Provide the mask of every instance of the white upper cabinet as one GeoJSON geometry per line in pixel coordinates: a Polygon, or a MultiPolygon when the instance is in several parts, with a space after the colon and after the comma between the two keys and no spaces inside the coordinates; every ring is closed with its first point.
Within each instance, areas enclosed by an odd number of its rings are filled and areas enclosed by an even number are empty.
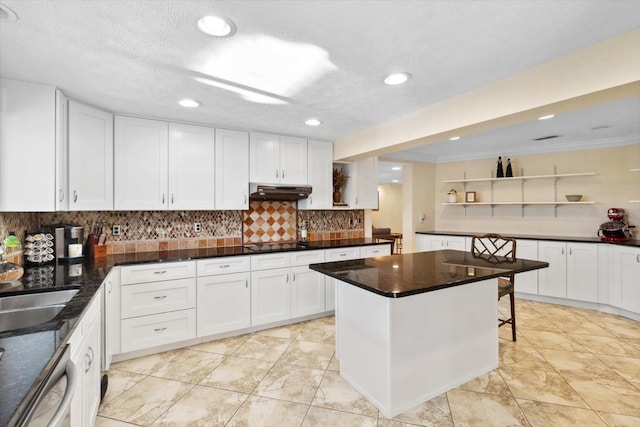
{"type": "Polygon", "coordinates": [[[113,117],[111,113],[69,100],[68,107],[69,120],[68,127],[68,152],[69,210],[113,210],[113,179],[114,175],[113,164],[113,117]]]}
{"type": "Polygon", "coordinates": [[[55,211],[56,183],[56,163],[51,160],[56,158],[56,92],[55,87],[2,79],[0,83],[0,211],[55,211]]]}
{"type": "Polygon", "coordinates": [[[168,195],[169,209],[182,210],[209,210],[215,208],[215,129],[209,127],[170,123],[169,128],[169,188],[168,195]]]}
{"type": "Polygon", "coordinates": [[[349,178],[344,190],[344,200],[351,209],[378,209],[378,203],[377,177],[378,165],[377,157],[371,157],[355,162],[349,166],[349,178]]]}
{"type": "Polygon", "coordinates": [[[259,133],[251,133],[250,138],[250,182],[266,184],[280,184],[307,185],[307,139],[259,133]]]}
{"type": "Polygon", "coordinates": [[[225,210],[248,210],[249,164],[249,132],[221,129],[215,129],[215,203],[216,209],[225,210]]]}
{"type": "Polygon", "coordinates": [[[333,199],[332,195],[333,191],[332,173],[333,163],[333,144],[330,142],[308,140],[307,167],[308,165],[307,176],[308,184],[312,186],[312,193],[308,199],[299,200],[298,205],[299,209],[305,209],[309,210],[314,209],[331,209],[333,206],[333,199]]]}
{"type": "Polygon", "coordinates": [[[56,194],[55,201],[56,211],[65,211],[69,209],[68,176],[68,102],[66,97],[58,90],[56,90],[56,106],[55,110],[56,118],[56,132],[55,136],[56,144],[56,194]]]}
{"type": "Polygon", "coordinates": [[[160,121],[128,117],[116,116],[115,121],[115,210],[162,210],[168,207],[168,123],[160,121]]]}

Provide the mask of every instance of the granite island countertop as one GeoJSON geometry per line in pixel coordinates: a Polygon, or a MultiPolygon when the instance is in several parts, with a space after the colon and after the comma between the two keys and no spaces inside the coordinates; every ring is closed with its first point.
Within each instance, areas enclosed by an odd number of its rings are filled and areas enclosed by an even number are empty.
{"type": "Polygon", "coordinates": [[[53,365],[64,349],[64,345],[73,332],[85,309],[113,267],[146,263],[176,262],[219,257],[253,255],[278,252],[328,249],[346,247],[387,244],[370,238],[346,239],[306,242],[302,244],[264,245],[258,248],[254,245],[162,251],[110,255],[96,260],[85,258],[82,263],[72,264],[46,265],[26,268],[22,279],[8,284],[0,285],[0,297],[5,296],[54,290],[75,288],[80,290],[53,320],[39,325],[23,329],[0,332],[0,347],[5,350],[0,361],[0,426],[6,425],[12,416],[23,411],[33,395],[52,369],[53,365]]]}
{"type": "Polygon", "coordinates": [[[385,297],[398,298],[499,277],[512,273],[519,273],[549,267],[547,262],[519,259],[513,263],[507,262],[494,263],[480,258],[474,258],[470,252],[451,250],[436,251],[402,254],[355,260],[312,264],[311,269],[385,297]]]}

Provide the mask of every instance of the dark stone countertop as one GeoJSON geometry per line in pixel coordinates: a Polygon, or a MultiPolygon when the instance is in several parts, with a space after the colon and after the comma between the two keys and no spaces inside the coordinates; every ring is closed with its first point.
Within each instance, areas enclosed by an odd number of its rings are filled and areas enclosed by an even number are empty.
{"type": "Polygon", "coordinates": [[[51,321],[30,328],[0,332],[0,347],[5,350],[0,362],[0,426],[15,422],[15,416],[23,412],[31,399],[52,368],[55,360],[60,356],[79,319],[111,269],[115,266],[149,263],[184,261],[229,256],[252,255],[275,252],[309,250],[386,244],[370,238],[359,238],[308,242],[304,244],[271,245],[252,250],[244,246],[206,248],[110,255],[105,258],[95,260],[88,258],[77,264],[46,265],[34,267],[26,267],[23,278],[9,284],[0,285],[0,297],[19,294],[41,292],[60,289],[78,288],[79,292],[67,303],[65,308],[51,321]]]}
{"type": "Polygon", "coordinates": [[[499,264],[479,258],[474,258],[470,252],[450,250],[429,251],[346,261],[312,264],[311,269],[385,297],[396,298],[457,286],[502,276],[506,274],[524,272],[548,267],[549,263],[518,258],[514,263],[506,262],[501,256],[499,264]]]}
{"type": "MultiPolygon", "coordinates": [[[[632,239],[626,242],[613,242],[603,241],[596,237],[559,236],[535,235],[503,233],[498,233],[501,234],[518,239],[530,240],[559,241],[581,243],[599,243],[637,247],[640,247],[640,240],[632,239]]],[[[419,231],[414,234],[433,235],[457,236],[468,237],[473,237],[473,236],[482,233],[466,232],[458,232],[431,230],[433,231],[419,231]]]]}

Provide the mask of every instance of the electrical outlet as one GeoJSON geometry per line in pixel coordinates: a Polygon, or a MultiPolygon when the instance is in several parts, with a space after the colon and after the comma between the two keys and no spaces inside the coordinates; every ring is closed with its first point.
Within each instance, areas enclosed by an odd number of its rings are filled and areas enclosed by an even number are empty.
{"type": "Polygon", "coordinates": [[[112,235],[115,236],[120,236],[121,234],[121,226],[119,225],[113,225],[112,228],[112,235]]]}
{"type": "Polygon", "coordinates": [[[354,220],[353,222],[353,218],[350,217],[348,220],[348,224],[349,226],[353,226],[354,220]]]}
{"type": "Polygon", "coordinates": [[[200,233],[202,231],[202,227],[200,223],[194,223],[194,232],[196,233],[200,233]]]}

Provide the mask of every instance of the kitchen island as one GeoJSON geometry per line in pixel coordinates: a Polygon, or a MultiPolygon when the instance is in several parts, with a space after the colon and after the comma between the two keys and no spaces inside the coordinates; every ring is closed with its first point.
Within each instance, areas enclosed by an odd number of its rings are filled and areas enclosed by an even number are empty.
{"type": "Polygon", "coordinates": [[[336,356],[340,363],[340,375],[388,417],[392,417],[476,377],[498,367],[497,296],[497,278],[513,272],[518,273],[548,267],[548,263],[521,259],[513,263],[496,263],[473,257],[470,252],[443,250],[309,265],[311,269],[336,279],[336,356]]]}

